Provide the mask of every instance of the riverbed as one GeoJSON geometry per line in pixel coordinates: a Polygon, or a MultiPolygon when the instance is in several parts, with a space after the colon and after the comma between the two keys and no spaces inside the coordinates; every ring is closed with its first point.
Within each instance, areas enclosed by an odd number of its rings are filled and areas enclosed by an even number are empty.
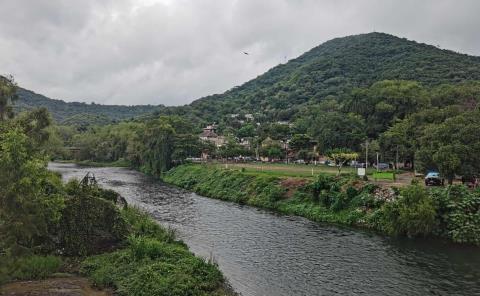
{"type": "Polygon", "coordinates": [[[167,185],[136,171],[124,168],[98,168],[82,167],[72,164],[50,163],[50,168],[61,173],[64,179],[81,178],[88,172],[94,173],[100,185],[118,192],[131,204],[135,204],[149,212],[160,224],[175,229],[177,236],[187,244],[192,252],[202,257],[215,260],[235,290],[245,296],[258,295],[290,296],[305,295],[480,295],[480,248],[457,245],[438,240],[415,240],[387,238],[370,232],[331,225],[315,223],[299,217],[281,215],[255,208],[207,198],[167,185]]]}

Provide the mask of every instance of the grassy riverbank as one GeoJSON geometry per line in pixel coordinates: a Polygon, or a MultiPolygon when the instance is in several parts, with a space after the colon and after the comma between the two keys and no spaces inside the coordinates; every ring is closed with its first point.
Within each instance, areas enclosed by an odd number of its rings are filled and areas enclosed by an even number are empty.
{"type": "Polygon", "coordinates": [[[182,165],[171,170],[162,177],[164,181],[209,197],[265,208],[287,214],[302,216],[314,221],[334,223],[372,229],[389,235],[408,236],[440,236],[459,243],[480,244],[480,191],[472,192],[461,186],[454,186],[445,188],[427,189],[417,185],[412,185],[401,189],[391,188],[385,189],[358,179],[354,175],[337,177],[325,174],[320,174],[313,178],[295,178],[264,175],[204,165],[182,165]]]}
{"type": "MultiPolygon", "coordinates": [[[[29,280],[47,280],[51,284],[62,285],[62,277],[67,284],[73,277],[79,279],[86,278],[97,288],[107,291],[112,291],[117,295],[169,295],[176,296],[191,295],[195,296],[212,295],[234,295],[216,265],[194,255],[183,242],[177,240],[173,231],[162,227],[146,214],[135,208],[127,206],[120,208],[116,205],[119,196],[113,191],[105,190],[93,185],[89,187],[82,186],[75,181],[71,181],[62,189],[66,196],[58,225],[52,227],[51,233],[57,237],[57,243],[37,249],[24,250],[17,254],[7,249],[0,256],[0,284],[29,280]]],[[[13,285],[8,285],[6,291],[20,288],[13,285]]],[[[0,295],[3,292],[0,286],[0,295]]]]}
{"type": "Polygon", "coordinates": [[[184,243],[176,240],[173,232],[161,227],[146,214],[132,208],[126,208],[122,210],[122,215],[130,227],[130,232],[124,247],[116,251],[89,257],[82,262],[80,272],[84,275],[89,277],[97,287],[106,288],[114,288],[119,295],[222,295],[234,295],[227,286],[223,277],[217,266],[193,255],[184,243]]]}

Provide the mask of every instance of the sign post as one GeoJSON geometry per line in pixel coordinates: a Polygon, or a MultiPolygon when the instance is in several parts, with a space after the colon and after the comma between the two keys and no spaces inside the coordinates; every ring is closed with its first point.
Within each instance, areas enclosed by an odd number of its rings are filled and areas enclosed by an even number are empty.
{"type": "Polygon", "coordinates": [[[357,175],[361,177],[365,176],[366,174],[366,169],[364,168],[358,168],[357,171],[357,175]]]}

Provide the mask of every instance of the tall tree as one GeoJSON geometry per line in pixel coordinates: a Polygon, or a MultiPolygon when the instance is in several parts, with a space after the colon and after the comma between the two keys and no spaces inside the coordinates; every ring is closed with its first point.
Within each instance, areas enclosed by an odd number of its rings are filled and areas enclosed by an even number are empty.
{"type": "Polygon", "coordinates": [[[0,76],[0,121],[2,121],[13,117],[13,109],[12,105],[15,100],[17,100],[17,85],[14,80],[12,76],[8,76],[6,77],[0,76]]]}
{"type": "Polygon", "coordinates": [[[466,112],[448,119],[444,122],[440,124],[432,124],[426,127],[423,135],[420,140],[420,146],[418,154],[418,161],[423,170],[435,169],[448,179],[449,183],[451,184],[455,175],[469,176],[476,175],[480,175],[480,145],[480,110],[466,112]]]}
{"type": "Polygon", "coordinates": [[[163,117],[157,120],[151,121],[147,123],[145,132],[143,135],[144,148],[143,155],[143,164],[146,171],[152,175],[159,176],[164,172],[168,170],[172,167],[172,156],[174,149],[174,142],[175,130],[163,117]]]}

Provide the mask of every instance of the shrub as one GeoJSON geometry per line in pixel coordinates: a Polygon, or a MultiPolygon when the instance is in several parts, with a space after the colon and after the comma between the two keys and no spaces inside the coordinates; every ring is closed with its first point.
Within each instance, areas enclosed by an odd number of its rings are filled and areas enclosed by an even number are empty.
{"type": "Polygon", "coordinates": [[[59,225],[59,233],[60,245],[65,255],[86,255],[101,251],[101,248],[106,245],[110,247],[111,245],[119,242],[125,238],[127,234],[127,226],[117,207],[112,202],[92,196],[90,192],[80,189],[75,195],[70,197],[65,200],[66,207],[62,212],[62,218],[59,225]]]}
{"type": "Polygon", "coordinates": [[[366,191],[362,191],[351,200],[351,206],[356,208],[361,207],[365,207],[363,208],[370,209],[377,208],[379,205],[377,201],[375,200],[374,196],[366,191]]]}
{"type": "Polygon", "coordinates": [[[401,191],[401,195],[397,200],[385,203],[382,209],[382,214],[378,226],[386,232],[393,235],[405,235],[409,237],[422,236],[429,235],[433,230],[436,224],[436,211],[433,200],[429,196],[426,190],[419,186],[409,186],[401,191]]]}
{"type": "Polygon", "coordinates": [[[348,208],[350,204],[350,200],[347,194],[338,192],[329,192],[331,203],[330,209],[336,212],[348,208]]]}
{"type": "Polygon", "coordinates": [[[447,188],[448,189],[432,190],[432,196],[438,208],[437,218],[440,222],[443,230],[441,234],[446,236],[456,242],[477,244],[480,245],[480,191],[469,191],[464,185],[455,185],[447,188]]]}
{"type": "Polygon", "coordinates": [[[81,272],[91,278],[95,285],[102,287],[113,287],[119,295],[169,295],[173,296],[188,295],[195,296],[212,295],[223,287],[224,279],[217,267],[206,262],[202,259],[194,256],[183,243],[173,241],[173,234],[166,236],[169,232],[161,227],[145,214],[133,207],[122,210],[122,214],[132,226],[127,248],[110,253],[87,258],[82,264],[81,272]]]}
{"type": "Polygon", "coordinates": [[[166,229],[162,227],[156,222],[146,213],[139,209],[134,207],[125,207],[121,212],[122,216],[126,222],[129,227],[129,231],[132,235],[152,238],[156,238],[166,242],[171,242],[175,241],[175,234],[173,229],[166,229]]]}
{"type": "Polygon", "coordinates": [[[324,174],[319,174],[314,182],[311,183],[311,187],[314,200],[320,200],[321,198],[322,193],[328,192],[331,188],[333,183],[334,183],[334,179],[335,178],[330,175],[324,174]]]}

